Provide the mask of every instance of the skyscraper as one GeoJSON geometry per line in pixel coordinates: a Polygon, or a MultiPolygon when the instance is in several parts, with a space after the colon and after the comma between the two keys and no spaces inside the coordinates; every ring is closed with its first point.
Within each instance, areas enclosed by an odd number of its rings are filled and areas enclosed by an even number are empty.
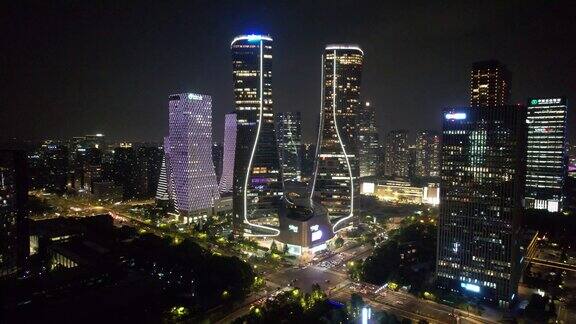
{"type": "Polygon", "coordinates": [[[428,130],[426,131],[421,131],[417,133],[416,142],[415,171],[417,177],[435,177],[439,176],[440,168],[440,136],[437,132],[428,130]]]}
{"type": "Polygon", "coordinates": [[[409,175],[409,167],[410,157],[408,139],[408,130],[392,130],[387,135],[385,141],[385,176],[390,177],[394,177],[407,178],[409,175]]]}
{"type": "Polygon", "coordinates": [[[223,154],[223,145],[222,143],[214,142],[212,146],[212,158],[215,170],[216,178],[217,178],[217,182],[219,182],[221,177],[222,172],[223,154]]]}
{"type": "Polygon", "coordinates": [[[235,160],[237,123],[236,118],[236,113],[233,112],[225,115],[225,120],[222,165],[222,174],[219,181],[219,187],[220,193],[231,193],[233,188],[234,170],[234,166],[235,160]]]}
{"type": "Polygon", "coordinates": [[[237,125],[236,151],[235,158],[233,199],[234,221],[235,229],[237,233],[241,231],[247,236],[275,236],[279,235],[278,224],[278,208],[282,194],[282,187],[277,145],[274,128],[272,89],[272,37],[260,35],[243,35],[234,38],[231,44],[234,94],[235,98],[237,125]]]}
{"type": "Polygon", "coordinates": [[[508,104],[510,102],[511,80],[511,74],[503,64],[495,60],[475,62],[472,67],[470,84],[471,92],[470,103],[472,107],[487,106],[499,106],[508,104]]]}
{"type": "Polygon", "coordinates": [[[472,295],[507,307],[517,292],[520,259],[518,242],[524,185],[526,140],[525,135],[525,108],[520,106],[501,106],[452,109],[444,110],[442,146],[442,158],[440,206],[437,254],[437,282],[439,287],[472,295]]]}
{"type": "Polygon", "coordinates": [[[358,137],[358,116],[360,108],[360,91],[363,61],[363,51],[357,45],[327,45],[322,58],[322,72],[320,122],[317,143],[317,149],[315,171],[313,175],[311,194],[328,209],[334,232],[346,227],[350,222],[355,212],[355,198],[358,194],[359,190],[357,179],[359,175],[358,162],[358,149],[357,145],[358,137]]]}
{"type": "Polygon", "coordinates": [[[371,102],[366,102],[361,108],[358,121],[359,127],[358,143],[359,149],[359,169],[360,177],[377,176],[379,157],[379,138],[376,123],[374,106],[369,103],[371,102]]]}
{"type": "Polygon", "coordinates": [[[0,150],[0,278],[9,275],[16,274],[24,266],[29,254],[29,240],[27,220],[27,210],[26,205],[28,197],[28,179],[27,172],[26,157],[23,151],[7,150],[0,150]]]}
{"type": "Polygon", "coordinates": [[[551,212],[562,211],[565,198],[564,184],[567,173],[567,104],[565,98],[536,98],[528,100],[527,117],[528,133],[526,187],[526,208],[545,209],[551,212]]]}
{"type": "Polygon", "coordinates": [[[164,170],[161,175],[160,189],[168,190],[169,196],[173,200],[174,206],[184,217],[191,216],[209,216],[215,200],[219,198],[219,192],[211,153],[212,141],[212,102],[210,96],[192,93],[172,94],[169,98],[169,134],[165,139],[164,147],[165,153],[164,170]],[[162,183],[166,174],[166,184],[162,183]]]}
{"type": "Polygon", "coordinates": [[[276,131],[283,181],[301,181],[301,159],[302,123],[300,112],[283,112],[276,114],[276,131]]]}

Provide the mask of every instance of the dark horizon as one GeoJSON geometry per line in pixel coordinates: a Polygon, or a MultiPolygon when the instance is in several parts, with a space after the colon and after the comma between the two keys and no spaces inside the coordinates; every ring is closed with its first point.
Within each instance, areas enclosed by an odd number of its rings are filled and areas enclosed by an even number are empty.
{"type": "MultiPolygon", "coordinates": [[[[168,129],[168,96],[173,93],[194,92],[211,95],[213,99],[214,140],[222,139],[224,114],[233,110],[230,42],[237,34],[258,33],[271,35],[274,39],[273,83],[274,111],[301,111],[303,115],[304,142],[313,142],[316,135],[315,125],[320,106],[320,58],[324,45],[331,43],[358,43],[365,53],[361,96],[375,105],[381,139],[392,129],[407,129],[412,133],[421,129],[440,129],[442,108],[469,105],[469,73],[473,62],[497,58],[512,72],[512,104],[526,104],[527,97],[566,96],[570,105],[575,100],[576,78],[576,49],[571,43],[576,30],[572,3],[567,1],[495,2],[488,4],[474,2],[389,4],[367,2],[341,1],[329,7],[324,3],[284,2],[262,5],[201,1],[196,3],[92,4],[82,3],[38,4],[31,6],[15,3],[3,10],[0,24],[5,32],[0,91],[2,106],[0,110],[0,140],[16,137],[23,139],[62,139],[93,133],[104,133],[109,140],[160,141],[168,129]]],[[[569,132],[573,134],[576,115],[569,113],[569,132]]]]}

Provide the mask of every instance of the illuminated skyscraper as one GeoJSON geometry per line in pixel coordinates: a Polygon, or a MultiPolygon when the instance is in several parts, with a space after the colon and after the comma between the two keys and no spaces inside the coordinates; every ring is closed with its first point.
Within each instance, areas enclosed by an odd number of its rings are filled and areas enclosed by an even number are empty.
{"type": "Polygon", "coordinates": [[[363,61],[363,51],[357,45],[327,45],[322,58],[322,72],[320,122],[317,143],[316,165],[313,177],[311,194],[328,209],[332,224],[335,232],[345,227],[351,222],[355,212],[355,199],[359,192],[357,179],[359,175],[358,162],[358,131],[357,126],[360,107],[360,91],[363,61]]]}
{"type": "Polygon", "coordinates": [[[471,79],[470,83],[471,91],[470,103],[472,107],[487,106],[499,106],[508,104],[510,102],[511,80],[511,74],[503,64],[495,60],[491,60],[489,61],[477,62],[473,64],[471,74],[471,79]]]}
{"type": "Polygon", "coordinates": [[[437,254],[437,282],[439,287],[472,295],[507,307],[515,297],[520,273],[519,236],[524,186],[526,141],[525,130],[526,111],[522,106],[497,106],[493,107],[477,107],[445,110],[443,125],[441,183],[437,254]]]}
{"type": "Polygon", "coordinates": [[[376,176],[379,162],[379,138],[376,123],[374,106],[369,103],[371,102],[365,102],[360,111],[358,123],[359,125],[358,144],[359,148],[359,169],[360,177],[376,176]]]}
{"type": "MultiPolygon", "coordinates": [[[[165,159],[159,189],[166,190],[173,201],[175,208],[184,216],[198,215],[205,216],[210,214],[215,200],[219,198],[219,192],[211,153],[212,141],[212,102],[210,96],[191,93],[174,94],[169,97],[169,134],[164,140],[165,159]],[[168,184],[164,184],[163,176],[168,184]]],[[[158,196],[162,198],[160,191],[158,196]]]]}
{"type": "Polygon", "coordinates": [[[415,175],[418,177],[438,177],[440,170],[440,135],[434,131],[419,131],[416,138],[415,171],[415,175]]]}
{"type": "Polygon", "coordinates": [[[237,133],[234,175],[233,204],[235,229],[237,233],[241,231],[247,236],[275,236],[279,235],[278,224],[278,209],[282,194],[282,186],[277,145],[274,128],[272,89],[272,37],[260,35],[243,35],[234,38],[231,44],[233,75],[233,81],[237,123],[237,133]]]}
{"type": "Polygon", "coordinates": [[[225,115],[224,137],[222,165],[222,175],[219,183],[220,193],[232,192],[234,175],[234,166],[236,146],[236,130],[237,128],[236,113],[230,113],[225,115]]]}
{"type": "Polygon", "coordinates": [[[283,112],[276,114],[276,132],[278,143],[279,154],[282,171],[283,181],[301,181],[301,164],[302,160],[301,143],[302,133],[301,124],[302,124],[300,112],[283,112]]]}
{"type": "Polygon", "coordinates": [[[526,208],[545,209],[551,212],[562,211],[565,198],[564,184],[567,173],[567,106],[565,98],[536,98],[528,100],[527,117],[528,133],[526,183],[526,208]]]}
{"type": "Polygon", "coordinates": [[[404,130],[393,130],[388,133],[385,140],[385,176],[390,177],[408,178],[409,174],[410,154],[408,140],[408,131],[404,130]]]}

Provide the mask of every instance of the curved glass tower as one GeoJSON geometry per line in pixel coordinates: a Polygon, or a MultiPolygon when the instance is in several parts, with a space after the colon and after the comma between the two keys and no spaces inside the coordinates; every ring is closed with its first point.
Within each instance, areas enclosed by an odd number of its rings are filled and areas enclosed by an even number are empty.
{"type": "Polygon", "coordinates": [[[246,236],[275,236],[279,234],[278,208],[282,194],[282,187],[277,145],[275,137],[272,92],[272,37],[260,35],[243,35],[235,38],[231,43],[233,78],[237,125],[236,151],[234,169],[233,201],[235,232],[242,232],[246,236]]]}
{"type": "Polygon", "coordinates": [[[164,146],[165,154],[163,164],[164,170],[161,175],[162,179],[159,185],[159,198],[165,198],[167,193],[174,203],[175,208],[183,215],[187,216],[196,215],[210,215],[215,201],[220,198],[212,156],[212,98],[207,95],[191,93],[169,95],[169,134],[164,140],[164,146]]]}
{"type": "Polygon", "coordinates": [[[316,199],[328,209],[334,232],[348,226],[354,214],[355,207],[355,197],[358,193],[357,179],[359,174],[358,163],[358,116],[360,108],[360,90],[363,60],[363,52],[361,48],[355,45],[327,45],[322,58],[321,108],[314,177],[312,183],[311,198],[316,199]]]}

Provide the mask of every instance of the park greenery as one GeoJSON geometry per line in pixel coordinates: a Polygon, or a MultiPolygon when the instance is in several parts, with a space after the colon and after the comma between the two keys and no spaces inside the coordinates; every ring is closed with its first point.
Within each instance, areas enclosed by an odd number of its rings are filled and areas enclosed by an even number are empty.
{"type": "Polygon", "coordinates": [[[349,273],[352,279],[361,280],[377,285],[393,282],[401,286],[408,286],[412,292],[421,292],[427,284],[433,273],[436,250],[436,235],[437,227],[432,219],[418,218],[408,220],[402,227],[389,233],[389,239],[375,248],[374,253],[362,263],[358,262],[349,266],[349,273]]]}
{"type": "Polygon", "coordinates": [[[241,299],[245,297],[251,290],[257,278],[251,266],[238,258],[214,254],[200,246],[189,238],[177,242],[168,238],[163,238],[150,234],[145,234],[134,240],[130,245],[128,254],[133,265],[161,278],[167,290],[171,290],[177,293],[189,293],[193,302],[197,303],[203,308],[241,299]]]}

